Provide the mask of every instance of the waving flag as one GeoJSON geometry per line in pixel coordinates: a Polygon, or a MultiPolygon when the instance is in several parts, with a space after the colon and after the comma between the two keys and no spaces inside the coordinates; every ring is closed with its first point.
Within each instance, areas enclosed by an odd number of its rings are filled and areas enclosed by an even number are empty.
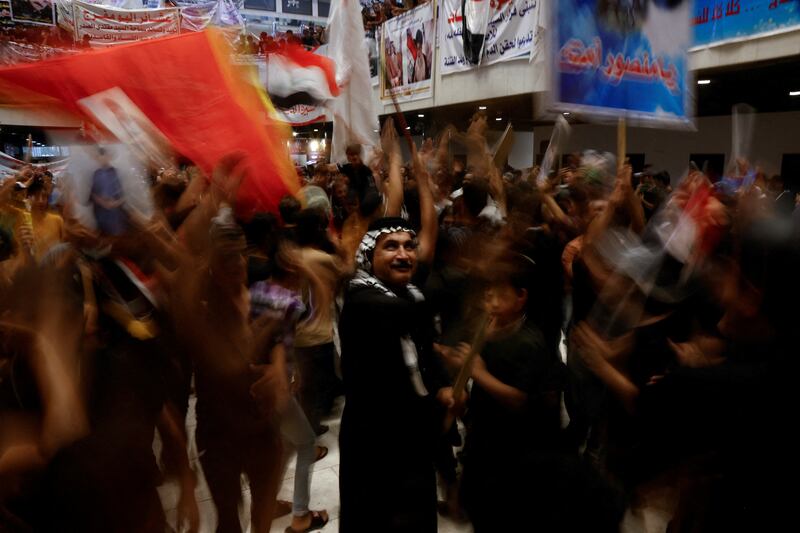
{"type": "Polygon", "coordinates": [[[266,83],[268,92],[274,104],[282,108],[288,108],[298,104],[311,105],[320,105],[339,95],[340,91],[336,83],[336,71],[334,62],[328,58],[308,51],[298,45],[290,44],[267,56],[267,78],[266,83]]]}
{"type": "Polygon", "coordinates": [[[248,78],[248,72],[230,62],[230,47],[216,30],[200,32],[81,53],[77,55],[0,69],[0,98],[23,104],[44,99],[91,121],[79,101],[115,88],[122,92],[171,144],[174,150],[192,160],[208,175],[224,156],[236,152],[243,153],[246,176],[239,192],[237,209],[244,217],[258,210],[276,211],[281,197],[297,189],[296,176],[286,148],[290,129],[271,118],[269,100],[248,78]]]}

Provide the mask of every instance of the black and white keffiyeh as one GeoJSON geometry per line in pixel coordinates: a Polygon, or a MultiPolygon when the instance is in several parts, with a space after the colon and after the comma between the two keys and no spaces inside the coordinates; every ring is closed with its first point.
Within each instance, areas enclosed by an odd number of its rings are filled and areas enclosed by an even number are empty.
{"type": "MultiPolygon", "coordinates": [[[[366,287],[376,289],[388,296],[396,298],[398,296],[373,274],[372,256],[378,239],[383,235],[400,232],[406,232],[416,238],[416,232],[401,218],[384,218],[372,223],[369,230],[362,239],[356,255],[356,272],[349,284],[349,290],[366,287]]],[[[404,361],[409,372],[412,385],[419,396],[427,396],[428,392],[423,382],[418,364],[418,357],[416,345],[410,335],[404,335],[400,340],[404,361]]],[[[405,287],[416,302],[424,301],[424,296],[417,287],[410,283],[405,287]]]]}

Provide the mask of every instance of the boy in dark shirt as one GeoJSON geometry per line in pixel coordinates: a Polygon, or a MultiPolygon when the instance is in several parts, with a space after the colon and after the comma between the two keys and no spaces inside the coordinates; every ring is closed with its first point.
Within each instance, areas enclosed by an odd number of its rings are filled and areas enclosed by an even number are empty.
{"type": "MultiPolygon", "coordinates": [[[[547,346],[541,333],[527,318],[525,312],[533,264],[527,257],[518,254],[506,261],[508,268],[491,283],[485,294],[485,305],[491,319],[487,332],[487,342],[473,361],[472,374],[473,383],[468,406],[467,436],[464,454],[463,494],[465,507],[477,532],[503,530],[507,527],[514,527],[519,516],[509,516],[508,498],[522,480],[518,467],[530,457],[556,449],[560,428],[558,376],[561,372],[561,363],[547,346]]],[[[439,347],[445,358],[460,366],[470,351],[470,346],[462,344],[456,349],[439,347]]]]}

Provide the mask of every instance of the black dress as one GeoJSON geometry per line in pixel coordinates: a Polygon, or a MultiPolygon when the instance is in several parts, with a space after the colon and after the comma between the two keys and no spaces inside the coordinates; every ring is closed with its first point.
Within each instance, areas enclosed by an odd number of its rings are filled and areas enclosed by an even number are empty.
{"type": "Polygon", "coordinates": [[[340,469],[340,487],[341,505],[340,532],[380,531],[425,533],[437,531],[436,486],[434,463],[435,445],[441,430],[442,412],[438,409],[435,397],[439,388],[447,385],[447,378],[432,351],[433,324],[425,302],[415,302],[408,292],[392,297],[375,288],[366,287],[353,290],[346,296],[339,327],[342,345],[342,368],[346,399],[340,435],[341,460],[340,469]],[[428,395],[420,396],[413,387],[402,353],[401,338],[410,334],[417,347],[419,367],[428,395]]]}

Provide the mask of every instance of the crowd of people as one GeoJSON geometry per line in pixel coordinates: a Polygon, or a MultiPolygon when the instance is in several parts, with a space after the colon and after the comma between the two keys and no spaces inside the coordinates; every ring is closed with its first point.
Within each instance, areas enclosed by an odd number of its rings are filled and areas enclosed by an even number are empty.
{"type": "Polygon", "coordinates": [[[326,510],[309,508],[314,463],[328,452],[316,443],[337,396],[345,395],[340,434],[340,531],[434,532],[438,513],[471,523],[476,533],[504,531],[773,531],[790,520],[795,457],[790,429],[797,329],[794,323],[800,218],[780,178],[768,179],[741,157],[718,185],[693,168],[680,181],[648,168],[638,174],[608,154],[589,151],[569,156],[561,170],[500,168],[486,145],[487,117],[477,113],[464,133],[450,127],[403,158],[398,130],[390,117],[384,122],[380,146],[369,155],[360,145],[348,146],[346,164],[319,164],[279,206],[279,212],[237,218],[236,199],[242,172],[239,156],[231,155],[206,177],[187,160],[153,172],[149,183],[154,213],[149,219],[129,207],[119,173],[101,149],[85,194],[31,165],[0,183],[0,529],[4,531],[165,531],[168,526],[156,488],[168,478],[179,482],[178,525],[197,531],[196,472],[201,469],[211,491],[220,532],[240,531],[241,474],[251,487],[251,532],[267,532],[274,517],[292,513],[291,532],[322,528],[330,518],[326,510]],[[288,447],[297,450],[293,502],[276,500],[288,447]],[[186,419],[190,397],[196,397],[198,461],[188,458],[186,419]],[[95,223],[81,224],[77,205],[88,205],[95,223]],[[154,455],[154,432],[162,444],[160,456],[154,455]]]}
{"type": "Polygon", "coordinates": [[[266,55],[276,51],[289,44],[295,44],[303,47],[310,51],[326,43],[325,28],[319,25],[303,26],[301,35],[295,34],[294,30],[288,30],[282,33],[271,35],[266,32],[261,32],[258,38],[251,34],[247,33],[240,35],[235,44],[237,52],[241,54],[258,55],[266,55]]]}
{"type": "Polygon", "coordinates": [[[390,0],[373,0],[366,6],[362,1],[362,17],[364,28],[368,33],[372,32],[382,24],[390,19],[428,2],[430,0],[404,0],[400,1],[390,0]]]}

